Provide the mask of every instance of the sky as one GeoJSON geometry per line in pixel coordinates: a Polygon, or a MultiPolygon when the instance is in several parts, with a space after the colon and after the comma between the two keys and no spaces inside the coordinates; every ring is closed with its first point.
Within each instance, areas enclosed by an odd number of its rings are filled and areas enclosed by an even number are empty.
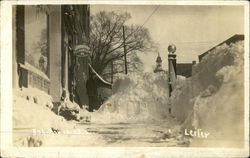
{"type": "MultiPolygon", "coordinates": [[[[218,44],[236,34],[244,34],[244,8],[240,6],[192,6],[180,5],[176,6],[170,5],[162,5],[158,6],[154,5],[90,5],[90,11],[92,15],[100,11],[111,11],[128,12],[131,14],[131,18],[127,23],[128,25],[133,24],[143,25],[144,27],[148,28],[154,42],[156,42],[159,48],[159,52],[163,61],[163,69],[167,69],[167,55],[168,53],[167,48],[169,44],[174,44],[177,48],[176,52],[177,56],[177,63],[190,63],[194,60],[198,61],[198,56],[218,44]]],[[[157,52],[150,52],[138,54],[144,64],[145,71],[152,71],[152,68],[155,67],[155,61],[157,56],[157,52]]]]}

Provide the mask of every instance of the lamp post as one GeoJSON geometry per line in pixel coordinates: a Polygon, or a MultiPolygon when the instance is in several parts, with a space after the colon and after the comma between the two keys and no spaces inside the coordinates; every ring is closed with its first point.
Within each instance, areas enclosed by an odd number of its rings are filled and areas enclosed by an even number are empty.
{"type": "MultiPolygon", "coordinates": [[[[168,47],[168,53],[169,51],[168,58],[168,75],[169,91],[169,98],[171,97],[171,94],[173,90],[173,82],[176,78],[176,54],[174,54],[176,50],[176,46],[174,44],[170,44],[168,47]]],[[[171,113],[171,108],[169,105],[169,113],[171,113]]],[[[170,98],[169,100],[169,104],[171,105],[170,100],[170,98]]]]}

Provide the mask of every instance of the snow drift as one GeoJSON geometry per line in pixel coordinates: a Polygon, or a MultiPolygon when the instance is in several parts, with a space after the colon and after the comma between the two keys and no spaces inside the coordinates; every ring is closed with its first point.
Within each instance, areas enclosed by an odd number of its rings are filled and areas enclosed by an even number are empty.
{"type": "Polygon", "coordinates": [[[168,93],[167,74],[163,73],[146,73],[144,74],[138,74],[120,75],[113,85],[113,95],[102,105],[98,111],[92,114],[91,119],[92,122],[114,123],[117,122],[141,122],[153,120],[159,120],[163,119],[167,116],[168,112],[168,93]]]}
{"type": "Polygon", "coordinates": [[[219,46],[204,57],[201,62],[193,67],[192,77],[179,82],[173,93],[173,97],[171,100],[173,108],[173,115],[183,122],[183,128],[186,129],[199,129],[198,128],[211,133],[208,139],[195,139],[191,145],[195,146],[236,147],[242,147],[244,140],[244,41],[239,42],[226,45],[226,44],[219,46]]]}
{"type": "Polygon", "coordinates": [[[84,129],[76,124],[76,121],[67,121],[61,116],[56,115],[55,113],[51,111],[53,105],[51,96],[37,89],[29,88],[23,88],[22,90],[18,89],[13,89],[13,144],[16,146],[32,146],[36,147],[41,146],[72,146],[97,145],[103,144],[101,137],[94,134],[89,133],[84,129]]]}

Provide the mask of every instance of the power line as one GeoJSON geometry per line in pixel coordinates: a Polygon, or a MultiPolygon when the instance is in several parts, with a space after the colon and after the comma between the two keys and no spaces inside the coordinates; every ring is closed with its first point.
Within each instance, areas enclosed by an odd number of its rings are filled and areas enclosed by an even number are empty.
{"type": "MultiPolygon", "coordinates": [[[[183,44],[187,43],[185,44],[210,44],[216,42],[220,42],[220,40],[216,40],[218,41],[200,41],[194,42],[194,41],[180,42],[176,42],[174,43],[179,43],[183,44]]],[[[152,16],[158,9],[160,6],[159,4],[154,10],[147,18],[141,26],[141,28],[145,25],[152,16]]]]}
{"type": "Polygon", "coordinates": [[[208,43],[221,42],[221,40],[218,40],[214,41],[194,41],[180,42],[174,42],[177,43],[192,43],[196,44],[197,43],[198,44],[203,43],[207,44],[205,43],[208,43]]]}
{"type": "Polygon", "coordinates": [[[154,10],[148,17],[144,22],[141,27],[143,27],[152,16],[157,10],[160,6],[159,4],[154,10]]]}
{"type": "MultiPolygon", "coordinates": [[[[143,27],[148,21],[157,10],[160,6],[159,4],[154,10],[146,19],[143,24],[130,34],[133,34],[138,31],[138,29],[143,27]]],[[[125,32],[125,31],[124,30],[124,32],[125,32]]]]}
{"type": "Polygon", "coordinates": [[[160,6],[159,4],[154,10],[146,19],[143,24],[130,34],[134,34],[137,30],[138,32],[138,29],[143,27],[148,21],[157,10],[160,6]]]}

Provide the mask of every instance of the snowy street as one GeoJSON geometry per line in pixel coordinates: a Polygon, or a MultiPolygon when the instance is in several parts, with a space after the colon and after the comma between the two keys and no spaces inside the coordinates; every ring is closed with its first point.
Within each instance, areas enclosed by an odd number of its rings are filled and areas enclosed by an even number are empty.
{"type": "Polygon", "coordinates": [[[97,134],[101,135],[106,143],[105,145],[110,146],[156,146],[169,147],[180,146],[187,147],[188,145],[188,139],[183,137],[182,134],[175,128],[178,128],[178,125],[174,125],[170,123],[170,119],[169,121],[153,123],[125,123],[103,124],[81,124],[88,132],[97,134]]]}
{"type": "Polygon", "coordinates": [[[168,96],[167,75],[163,73],[156,74],[150,73],[145,73],[140,75],[133,74],[129,75],[121,75],[118,80],[114,84],[114,94],[103,104],[99,110],[90,114],[91,119],[90,123],[83,123],[78,125],[82,127],[87,131],[94,134],[101,135],[104,141],[106,146],[188,146],[188,139],[181,136],[184,132],[180,130],[181,124],[169,114],[167,109],[168,105],[168,96]]]}
{"type": "Polygon", "coordinates": [[[183,132],[181,129],[181,123],[169,114],[167,108],[168,93],[166,84],[167,80],[166,74],[162,73],[152,75],[152,73],[146,73],[142,75],[122,75],[114,85],[114,89],[115,93],[96,111],[91,113],[85,110],[81,110],[79,114],[82,117],[90,117],[89,123],[83,120],[79,122],[75,121],[66,121],[60,116],[55,115],[48,108],[46,100],[50,101],[50,96],[33,89],[32,90],[36,97],[34,98],[43,98],[37,102],[40,105],[34,104],[32,99],[27,100],[27,98],[32,98],[28,89],[15,92],[14,109],[15,116],[14,121],[17,133],[24,133],[22,134],[16,134],[14,138],[15,144],[23,144],[28,143],[27,146],[36,146],[37,142],[42,142],[42,146],[47,145],[51,146],[64,144],[76,146],[148,146],[165,146],[169,147],[178,146],[189,146],[189,140],[187,137],[183,137],[183,132]],[[77,130],[81,130],[81,134],[73,134],[77,130]],[[29,143],[30,139],[34,140],[35,144],[29,143]],[[62,133],[69,131],[66,136],[62,133]],[[29,121],[29,126],[26,125],[27,121],[29,121]],[[37,122],[42,122],[38,126],[37,122]],[[26,95],[29,96],[24,99],[26,95]],[[34,128],[36,133],[34,135],[34,128]],[[45,120],[44,116],[47,116],[45,120]]]}

